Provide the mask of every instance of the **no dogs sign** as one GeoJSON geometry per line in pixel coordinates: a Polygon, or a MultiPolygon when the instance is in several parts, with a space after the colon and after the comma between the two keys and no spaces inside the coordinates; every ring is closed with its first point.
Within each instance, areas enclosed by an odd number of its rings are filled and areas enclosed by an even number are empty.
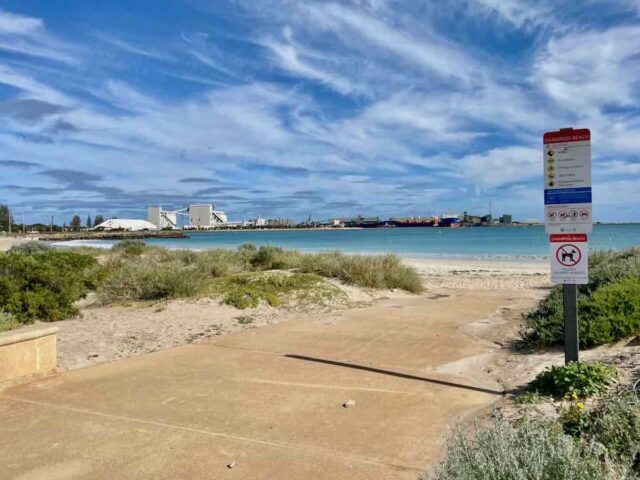
{"type": "Polygon", "coordinates": [[[588,240],[586,234],[551,234],[550,241],[551,279],[553,284],[588,284],[588,240]]]}

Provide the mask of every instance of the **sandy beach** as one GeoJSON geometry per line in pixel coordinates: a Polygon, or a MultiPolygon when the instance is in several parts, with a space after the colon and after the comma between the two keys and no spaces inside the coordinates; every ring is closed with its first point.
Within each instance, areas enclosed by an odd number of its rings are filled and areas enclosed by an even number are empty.
{"type": "MultiPolygon", "coordinates": [[[[275,308],[265,305],[252,309],[239,310],[221,303],[219,299],[209,298],[165,301],[153,303],[140,303],[129,306],[96,306],[92,295],[79,303],[81,310],[79,317],[55,323],[60,329],[58,337],[59,367],[66,370],[120,359],[239,332],[246,329],[254,329],[292,319],[303,319],[321,313],[341,312],[350,309],[374,305],[384,300],[410,299],[417,297],[400,290],[384,291],[354,287],[331,282],[345,292],[345,296],[325,306],[306,305],[275,308]]],[[[547,265],[538,263],[518,263],[477,261],[405,259],[405,263],[417,269],[423,280],[426,290],[422,296],[426,298],[446,296],[463,291],[497,292],[505,290],[518,291],[518,296],[528,300],[525,305],[532,306],[544,295],[549,284],[547,265]]]]}
{"type": "Polygon", "coordinates": [[[31,241],[36,240],[35,238],[23,237],[8,237],[0,236],[0,251],[5,251],[9,250],[12,246],[17,245],[31,241]]]}
{"type": "MultiPolygon", "coordinates": [[[[80,315],[76,318],[55,323],[60,330],[58,337],[58,363],[61,370],[69,370],[166,349],[211,338],[235,333],[248,329],[254,329],[292,319],[306,318],[319,313],[338,312],[375,304],[384,300],[412,299],[416,297],[401,290],[383,291],[350,286],[330,281],[344,292],[344,296],[325,306],[292,306],[288,308],[275,308],[263,305],[253,309],[240,310],[223,304],[218,299],[210,298],[178,300],[133,304],[129,306],[97,306],[94,294],[79,302],[80,315]]],[[[550,285],[548,264],[543,262],[508,262],[469,260],[419,259],[403,258],[403,262],[418,271],[425,287],[424,298],[447,296],[463,291],[497,292],[505,290],[518,292],[518,297],[526,299],[525,306],[532,307],[538,299],[542,298],[550,285]]],[[[24,238],[0,238],[0,250],[8,250],[11,246],[33,240],[24,238]]]]}

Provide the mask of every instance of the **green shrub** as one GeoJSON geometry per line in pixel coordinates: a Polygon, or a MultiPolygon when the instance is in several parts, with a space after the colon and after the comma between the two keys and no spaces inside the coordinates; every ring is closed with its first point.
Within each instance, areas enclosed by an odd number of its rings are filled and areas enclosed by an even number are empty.
{"type": "Polygon", "coordinates": [[[30,241],[25,243],[19,244],[13,246],[9,249],[9,253],[21,253],[31,255],[39,254],[51,251],[52,247],[44,242],[36,241],[30,241]]]}
{"type": "MultiPolygon", "coordinates": [[[[589,294],[580,294],[578,298],[579,337],[581,348],[588,348],[612,342],[635,335],[640,334],[640,278],[628,277],[601,286],[589,294]]],[[[547,298],[543,300],[535,311],[530,313],[526,318],[529,330],[523,334],[523,338],[531,345],[538,346],[547,346],[564,342],[564,321],[562,307],[562,291],[554,289],[547,298]]]]}
{"type": "Polygon", "coordinates": [[[87,291],[98,283],[101,277],[101,269],[93,257],[66,251],[52,251],[31,254],[15,252],[0,254],[0,308],[25,324],[37,319],[44,321],[55,321],[70,317],[78,313],[73,303],[86,295],[87,291]]]}
{"type": "Polygon", "coordinates": [[[0,332],[11,330],[22,326],[22,322],[21,322],[12,314],[6,312],[0,309],[0,332]]]}
{"type": "Polygon", "coordinates": [[[626,278],[603,286],[598,289],[590,296],[582,299],[579,306],[581,328],[580,329],[581,345],[587,348],[616,341],[634,335],[640,334],[640,278],[626,278]]]}
{"type": "Polygon", "coordinates": [[[617,376],[615,367],[599,362],[572,362],[562,366],[553,366],[544,370],[528,385],[528,391],[557,398],[563,398],[574,393],[580,397],[586,397],[604,392],[614,384],[617,376]]]}
{"type": "Polygon", "coordinates": [[[601,400],[595,409],[585,413],[579,434],[583,437],[599,442],[607,449],[609,456],[623,465],[631,467],[634,463],[640,451],[640,403],[635,394],[627,393],[619,395],[612,395],[601,400]]]}
{"type": "Polygon", "coordinates": [[[460,430],[449,441],[447,454],[444,460],[436,466],[432,476],[424,475],[422,479],[445,480],[547,480],[598,480],[621,477],[614,476],[615,468],[602,460],[604,452],[599,445],[586,442],[577,442],[570,436],[563,433],[561,428],[556,424],[527,418],[513,423],[503,419],[496,419],[490,428],[476,428],[474,437],[470,439],[460,430]]]}
{"type": "MultiPolygon", "coordinates": [[[[611,342],[632,335],[640,333],[638,322],[638,290],[640,286],[640,248],[636,247],[624,250],[590,253],[589,264],[589,284],[579,286],[578,294],[580,341],[581,348],[587,348],[611,342]]],[[[538,306],[535,310],[524,316],[525,328],[521,334],[525,343],[534,347],[543,347],[564,343],[564,333],[562,291],[561,287],[554,287],[548,296],[538,306]]]]}
{"type": "Polygon", "coordinates": [[[264,301],[272,306],[278,306],[282,304],[282,295],[295,292],[313,289],[320,282],[320,278],[314,275],[297,273],[290,275],[280,274],[246,275],[237,275],[222,279],[217,286],[217,290],[223,295],[223,301],[227,304],[240,309],[253,308],[259,305],[260,301],[264,301]]]}
{"type": "Polygon", "coordinates": [[[106,304],[136,300],[154,300],[170,298],[177,298],[194,296],[201,292],[205,284],[205,278],[201,270],[195,265],[184,265],[177,261],[165,263],[157,263],[150,261],[126,262],[111,273],[98,288],[98,295],[102,303],[106,304]]]}
{"type": "Polygon", "coordinates": [[[141,240],[131,239],[127,239],[119,241],[111,249],[115,252],[121,252],[129,256],[137,256],[142,254],[149,248],[145,242],[141,240]]]}

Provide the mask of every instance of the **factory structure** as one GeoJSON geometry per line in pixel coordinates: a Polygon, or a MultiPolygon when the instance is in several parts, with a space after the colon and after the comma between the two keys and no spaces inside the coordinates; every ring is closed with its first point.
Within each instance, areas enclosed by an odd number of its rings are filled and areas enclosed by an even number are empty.
{"type": "Polygon", "coordinates": [[[181,209],[175,210],[165,210],[159,206],[154,206],[148,207],[148,222],[156,226],[156,228],[161,230],[166,229],[210,229],[227,225],[228,221],[226,213],[220,210],[215,210],[215,206],[211,204],[194,204],[181,209]],[[179,217],[188,217],[188,224],[180,226],[179,217]]]}

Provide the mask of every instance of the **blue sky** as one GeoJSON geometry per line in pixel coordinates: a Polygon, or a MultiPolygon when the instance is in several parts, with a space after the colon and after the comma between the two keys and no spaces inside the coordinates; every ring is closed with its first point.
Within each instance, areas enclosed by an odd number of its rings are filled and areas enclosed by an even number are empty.
{"type": "Polygon", "coordinates": [[[542,218],[542,132],[568,126],[591,128],[593,143],[594,218],[603,221],[640,221],[640,0],[566,2],[511,0],[358,0],[337,2],[278,0],[68,0],[64,2],[5,0],[0,5],[0,203],[9,203],[19,220],[24,212],[27,222],[46,221],[52,213],[60,224],[75,214],[145,218],[148,204],[177,209],[190,203],[212,202],[234,219],[254,217],[325,218],[350,215],[425,215],[450,211],[486,213],[491,201],[494,214],[511,213],[519,219],[542,218]]]}

